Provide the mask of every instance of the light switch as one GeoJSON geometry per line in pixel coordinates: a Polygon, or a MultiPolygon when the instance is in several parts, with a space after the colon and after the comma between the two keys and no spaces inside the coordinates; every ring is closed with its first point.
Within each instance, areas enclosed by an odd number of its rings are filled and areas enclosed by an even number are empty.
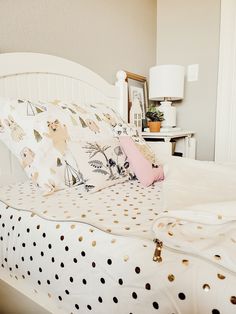
{"type": "Polygon", "coordinates": [[[193,65],[189,65],[187,69],[187,81],[191,82],[196,81],[198,80],[199,68],[199,64],[191,64],[193,65]]]}

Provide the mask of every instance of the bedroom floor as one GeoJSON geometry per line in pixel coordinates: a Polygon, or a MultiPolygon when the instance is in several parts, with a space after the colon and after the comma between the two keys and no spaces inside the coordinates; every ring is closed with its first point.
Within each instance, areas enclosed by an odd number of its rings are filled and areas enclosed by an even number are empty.
{"type": "Polygon", "coordinates": [[[0,279],[0,314],[50,314],[50,312],[46,311],[33,302],[29,299],[25,297],[21,296],[23,295],[2,281],[0,279]]]}

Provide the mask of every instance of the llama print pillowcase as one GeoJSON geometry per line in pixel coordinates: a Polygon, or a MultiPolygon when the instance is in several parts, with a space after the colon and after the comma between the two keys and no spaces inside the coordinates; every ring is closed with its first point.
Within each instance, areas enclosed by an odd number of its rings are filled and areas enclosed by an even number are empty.
{"type": "MultiPolygon", "coordinates": [[[[68,119],[67,122],[76,128],[79,133],[80,139],[85,137],[92,139],[95,137],[100,140],[105,137],[109,136],[113,137],[113,129],[120,123],[124,123],[124,122],[117,112],[106,104],[99,103],[91,104],[84,105],[76,103],[63,102],[59,100],[52,101],[55,107],[60,108],[64,112],[68,119]]],[[[75,133],[71,140],[79,140],[75,137],[79,134],[75,133]]]]}

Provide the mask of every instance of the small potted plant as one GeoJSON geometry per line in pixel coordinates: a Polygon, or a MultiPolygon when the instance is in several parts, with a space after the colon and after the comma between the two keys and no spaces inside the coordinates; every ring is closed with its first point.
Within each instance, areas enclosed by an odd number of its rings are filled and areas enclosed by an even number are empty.
{"type": "Polygon", "coordinates": [[[158,110],[156,106],[154,107],[150,107],[147,112],[146,115],[147,120],[148,118],[148,125],[151,133],[152,132],[160,132],[161,123],[164,119],[164,113],[158,110]]]}

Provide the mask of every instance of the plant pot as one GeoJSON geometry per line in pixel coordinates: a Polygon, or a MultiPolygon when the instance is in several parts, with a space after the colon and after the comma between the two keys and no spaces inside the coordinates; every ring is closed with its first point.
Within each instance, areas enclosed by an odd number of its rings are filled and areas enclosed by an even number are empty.
{"type": "Polygon", "coordinates": [[[149,121],[149,126],[150,132],[160,132],[161,122],[159,121],[153,121],[155,122],[149,121]]]}

